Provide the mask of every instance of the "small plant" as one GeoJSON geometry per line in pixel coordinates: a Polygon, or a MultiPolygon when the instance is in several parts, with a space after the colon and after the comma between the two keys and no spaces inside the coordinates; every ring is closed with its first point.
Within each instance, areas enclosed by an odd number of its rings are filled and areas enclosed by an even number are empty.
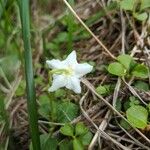
{"type": "MultiPolygon", "coordinates": [[[[75,127],[69,124],[65,124],[64,127],[61,127],[60,131],[63,135],[67,136],[67,139],[65,141],[69,139],[69,140],[68,144],[67,144],[65,149],[68,150],[72,149],[73,147],[73,150],[84,150],[84,147],[88,145],[90,142],[92,138],[92,134],[85,125],[81,122],[80,122],[78,123],[77,123],[75,127]]],[[[64,147],[64,143],[65,144],[63,140],[60,144],[60,147],[64,147]]]]}
{"type": "Polygon", "coordinates": [[[128,55],[124,54],[117,56],[117,62],[111,63],[108,67],[108,72],[114,75],[122,77],[129,77],[133,76],[139,78],[148,78],[148,69],[144,64],[140,64],[134,61],[132,57],[128,55]]]}
{"type": "Polygon", "coordinates": [[[110,94],[110,92],[111,94],[114,88],[113,85],[107,84],[105,85],[101,86],[103,85],[101,85],[96,88],[96,92],[101,95],[106,96],[110,94]]]}
{"type": "Polygon", "coordinates": [[[150,1],[148,0],[122,0],[120,3],[120,7],[125,10],[130,11],[132,13],[133,17],[140,21],[145,21],[148,17],[148,9],[150,6],[150,1]]]}

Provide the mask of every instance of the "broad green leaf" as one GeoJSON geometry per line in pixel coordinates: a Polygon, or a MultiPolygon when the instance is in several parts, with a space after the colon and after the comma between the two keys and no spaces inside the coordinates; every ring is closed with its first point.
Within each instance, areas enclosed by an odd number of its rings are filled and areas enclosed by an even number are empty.
{"type": "Polygon", "coordinates": [[[88,128],[81,122],[80,122],[76,124],[75,129],[75,135],[77,136],[85,134],[88,132],[88,128]]]}
{"type": "Polygon", "coordinates": [[[122,0],[120,3],[121,8],[127,10],[131,10],[132,11],[134,7],[135,3],[135,0],[122,0]]]}
{"type": "Polygon", "coordinates": [[[60,142],[59,146],[59,150],[73,150],[72,140],[62,140],[64,141],[60,142]]]}
{"type": "Polygon", "coordinates": [[[132,74],[133,76],[141,78],[148,78],[148,68],[144,65],[139,64],[133,69],[132,74]]]}
{"type": "Polygon", "coordinates": [[[140,21],[144,21],[148,18],[148,14],[145,12],[141,13],[136,13],[135,12],[134,17],[140,21]]]}
{"type": "Polygon", "coordinates": [[[119,55],[117,58],[118,61],[128,70],[129,70],[132,59],[133,60],[131,56],[130,55],[122,54],[123,55],[119,55]]]}
{"type": "Polygon", "coordinates": [[[145,82],[141,81],[138,81],[134,84],[134,88],[135,87],[140,90],[149,91],[150,89],[149,84],[145,82]]]}
{"type": "Polygon", "coordinates": [[[131,106],[126,112],[127,118],[129,122],[130,122],[133,127],[141,128],[142,129],[146,127],[147,126],[148,112],[143,106],[135,105],[131,106]]]}
{"type": "Polygon", "coordinates": [[[113,63],[111,63],[108,67],[108,69],[109,73],[110,73],[117,76],[124,76],[126,73],[126,71],[123,65],[119,63],[115,62],[113,63]]]}
{"type": "Polygon", "coordinates": [[[86,146],[87,145],[89,145],[91,141],[93,136],[91,132],[89,131],[85,134],[80,136],[79,139],[82,143],[82,144],[86,146]]]}
{"type": "Polygon", "coordinates": [[[57,117],[57,121],[62,123],[66,123],[71,121],[78,116],[79,108],[77,105],[71,102],[64,102],[60,103],[57,107],[58,107],[57,110],[57,115],[56,113],[57,117]]]}
{"type": "Polygon", "coordinates": [[[83,145],[79,139],[75,138],[73,141],[73,149],[76,150],[84,150],[84,146],[83,145]]]}
{"type": "Polygon", "coordinates": [[[74,127],[73,126],[69,124],[65,124],[64,126],[60,128],[60,132],[64,135],[73,137],[74,135],[74,127]]]}
{"type": "Polygon", "coordinates": [[[141,0],[141,10],[145,9],[146,8],[150,7],[150,0],[141,0]]]}

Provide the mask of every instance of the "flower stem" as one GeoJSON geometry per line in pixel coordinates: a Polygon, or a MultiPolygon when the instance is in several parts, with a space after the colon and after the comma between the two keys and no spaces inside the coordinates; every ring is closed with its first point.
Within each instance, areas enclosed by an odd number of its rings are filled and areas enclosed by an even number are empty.
{"type": "Polygon", "coordinates": [[[31,136],[33,149],[36,150],[40,150],[40,142],[38,126],[38,119],[37,108],[35,92],[35,88],[33,76],[32,61],[32,57],[30,39],[30,30],[29,13],[29,0],[18,0],[18,1],[20,12],[21,21],[22,25],[22,31],[24,44],[24,48],[25,68],[26,81],[27,99],[27,103],[29,119],[29,124],[31,136]]]}

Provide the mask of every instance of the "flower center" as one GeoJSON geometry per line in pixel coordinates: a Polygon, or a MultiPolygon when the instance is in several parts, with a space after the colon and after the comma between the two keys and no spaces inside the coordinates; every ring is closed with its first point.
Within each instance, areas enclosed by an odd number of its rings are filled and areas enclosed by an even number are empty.
{"type": "Polygon", "coordinates": [[[53,74],[57,74],[61,75],[62,74],[66,76],[70,76],[73,75],[73,69],[70,67],[68,67],[64,69],[54,69],[49,72],[53,74]]]}

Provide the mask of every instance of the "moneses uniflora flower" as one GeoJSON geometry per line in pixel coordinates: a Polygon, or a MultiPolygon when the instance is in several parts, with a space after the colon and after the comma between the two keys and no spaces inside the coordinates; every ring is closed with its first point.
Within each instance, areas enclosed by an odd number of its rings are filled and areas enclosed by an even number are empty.
{"type": "Polygon", "coordinates": [[[76,53],[75,51],[72,51],[65,60],[61,61],[57,59],[47,60],[46,62],[51,70],[52,68],[51,72],[53,75],[53,79],[52,86],[47,90],[50,92],[56,91],[58,89],[62,87],[66,87],[68,89],[72,90],[76,93],[81,93],[80,79],[86,74],[92,71],[93,67],[94,66],[89,65],[88,63],[84,63],[80,64],[77,62],[76,53]]]}

